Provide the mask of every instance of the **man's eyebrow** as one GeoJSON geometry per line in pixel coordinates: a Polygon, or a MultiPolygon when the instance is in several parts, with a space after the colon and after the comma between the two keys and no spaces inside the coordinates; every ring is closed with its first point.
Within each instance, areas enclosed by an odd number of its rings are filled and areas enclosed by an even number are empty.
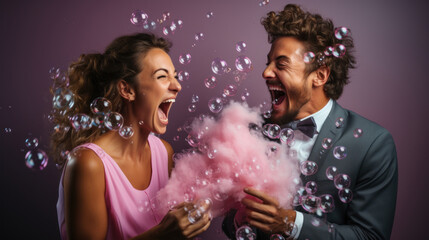
{"type": "Polygon", "coordinates": [[[287,62],[288,64],[290,62],[290,58],[284,55],[283,55],[276,57],[276,59],[274,60],[278,61],[282,60],[287,62]]]}

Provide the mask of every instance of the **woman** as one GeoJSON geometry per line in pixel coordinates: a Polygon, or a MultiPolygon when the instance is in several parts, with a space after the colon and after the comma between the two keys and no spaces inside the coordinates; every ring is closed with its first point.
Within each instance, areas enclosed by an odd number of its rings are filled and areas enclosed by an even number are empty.
{"type": "MultiPolygon", "coordinates": [[[[177,74],[168,53],[170,45],[167,41],[149,34],[140,33],[134,35],[119,37],[111,43],[103,54],[94,54],[82,55],[79,60],[71,65],[69,72],[69,88],[75,97],[73,108],[67,111],[56,111],[53,122],[63,125],[75,120],[74,115],[79,114],[96,115],[90,105],[93,100],[100,97],[110,100],[112,107],[111,112],[119,112],[123,117],[125,126],[131,126],[135,133],[127,140],[115,131],[110,131],[104,127],[94,127],[77,131],[76,127],[64,132],[58,131],[53,134],[52,143],[57,162],[64,167],[60,183],[59,199],[57,205],[58,217],[62,239],[128,239],[133,237],[137,239],[173,239],[190,238],[206,230],[210,224],[209,213],[204,214],[203,218],[195,224],[189,224],[187,211],[193,204],[181,203],[162,217],[157,216],[152,205],[157,191],[166,184],[173,165],[172,158],[173,150],[168,143],[150,133],[164,134],[168,123],[168,113],[181,87],[177,80],[177,74]],[[62,151],[74,149],[66,162],[59,157],[62,151]]],[[[103,118],[99,117],[97,122],[102,126],[103,118]]]]}

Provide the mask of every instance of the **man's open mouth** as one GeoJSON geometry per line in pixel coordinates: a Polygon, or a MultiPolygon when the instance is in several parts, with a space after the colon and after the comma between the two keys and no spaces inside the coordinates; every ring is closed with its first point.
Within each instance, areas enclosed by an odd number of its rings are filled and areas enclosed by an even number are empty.
{"type": "Polygon", "coordinates": [[[271,95],[272,101],[273,106],[277,106],[281,104],[285,99],[286,97],[286,93],[283,87],[273,85],[269,85],[268,87],[271,95]]]}

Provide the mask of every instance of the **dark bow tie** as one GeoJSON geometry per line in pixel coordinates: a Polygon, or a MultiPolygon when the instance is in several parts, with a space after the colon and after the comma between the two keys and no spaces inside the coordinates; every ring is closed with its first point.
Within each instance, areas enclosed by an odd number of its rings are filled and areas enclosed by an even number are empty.
{"type": "Polygon", "coordinates": [[[294,121],[287,124],[283,127],[288,127],[294,130],[299,130],[303,133],[310,138],[313,138],[314,134],[318,133],[317,132],[317,129],[316,124],[313,118],[313,116],[302,121],[294,121]]]}

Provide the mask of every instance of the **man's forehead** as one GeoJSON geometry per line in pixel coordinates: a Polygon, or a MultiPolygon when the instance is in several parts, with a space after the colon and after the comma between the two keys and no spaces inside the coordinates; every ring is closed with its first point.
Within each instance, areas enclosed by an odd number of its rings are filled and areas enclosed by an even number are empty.
{"type": "Polygon", "coordinates": [[[296,55],[301,56],[304,49],[304,44],[300,41],[292,37],[281,37],[277,39],[272,43],[270,51],[267,56],[268,59],[275,59],[280,56],[285,56],[289,58],[291,58],[296,55]]]}

